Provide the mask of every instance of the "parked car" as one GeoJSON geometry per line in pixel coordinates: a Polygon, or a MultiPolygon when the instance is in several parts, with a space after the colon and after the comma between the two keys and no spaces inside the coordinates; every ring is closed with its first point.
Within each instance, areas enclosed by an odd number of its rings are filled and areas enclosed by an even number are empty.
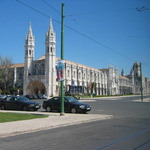
{"type": "Polygon", "coordinates": [[[6,97],[0,102],[0,106],[2,110],[6,109],[13,110],[22,110],[26,111],[28,110],[32,110],[36,111],[37,110],[41,107],[39,103],[34,102],[25,97],[15,96],[8,96],[6,97]]]}
{"type": "Polygon", "coordinates": [[[43,99],[47,99],[48,97],[46,95],[42,94],[43,99]]]}
{"type": "Polygon", "coordinates": [[[23,96],[29,99],[37,99],[39,98],[35,95],[27,95],[23,96]]]}
{"type": "Polygon", "coordinates": [[[3,99],[4,99],[2,95],[0,97],[0,107],[1,109],[1,105],[3,101],[3,99]]]}
{"type": "Polygon", "coordinates": [[[0,100],[1,100],[8,96],[12,96],[10,95],[0,95],[0,100]]]}
{"type": "Polygon", "coordinates": [[[43,99],[43,97],[40,93],[38,96],[37,94],[38,99],[43,99]]]}
{"type": "Polygon", "coordinates": [[[38,99],[47,99],[47,96],[43,94],[39,94],[37,95],[38,99]]]}
{"type": "Polygon", "coordinates": [[[2,100],[4,96],[5,95],[0,95],[0,100],[2,100]]]}
{"type": "Polygon", "coordinates": [[[1,109],[2,102],[3,102],[5,98],[10,97],[10,95],[1,95],[0,98],[0,107],[1,109]]]}
{"type": "Polygon", "coordinates": [[[3,96],[4,95],[0,95],[0,100],[3,96]]]}
{"type": "MultiPolygon", "coordinates": [[[[72,97],[64,97],[64,109],[66,113],[67,111],[72,113],[76,113],[81,112],[86,113],[86,112],[91,110],[91,106],[88,104],[82,103],[80,102],[76,99],[72,97]]],[[[52,112],[50,111],[56,110],[60,111],[61,99],[61,97],[54,97],[52,98],[47,101],[43,101],[43,108],[46,109],[47,112],[52,112]]]]}

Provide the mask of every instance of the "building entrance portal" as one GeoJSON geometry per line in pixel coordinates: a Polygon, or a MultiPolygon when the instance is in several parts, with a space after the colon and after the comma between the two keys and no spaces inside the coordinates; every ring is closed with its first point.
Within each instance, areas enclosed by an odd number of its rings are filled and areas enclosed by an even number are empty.
{"type": "Polygon", "coordinates": [[[27,94],[36,94],[34,95],[42,94],[46,94],[46,90],[45,85],[41,82],[37,81],[33,81],[28,85],[27,90],[27,94]]]}

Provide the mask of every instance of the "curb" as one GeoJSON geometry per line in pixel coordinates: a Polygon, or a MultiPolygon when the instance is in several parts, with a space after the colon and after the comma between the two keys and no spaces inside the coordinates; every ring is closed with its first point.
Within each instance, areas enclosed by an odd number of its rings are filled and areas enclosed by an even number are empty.
{"type": "Polygon", "coordinates": [[[100,120],[110,119],[114,116],[110,115],[106,115],[88,114],[66,114],[65,116],[61,116],[57,113],[51,115],[51,112],[49,116],[50,117],[44,118],[28,120],[25,120],[12,122],[0,123],[0,129],[1,133],[0,134],[0,138],[4,137],[13,136],[21,134],[35,132],[50,129],[67,126],[80,124],[85,123],[92,122],[100,120]]]}

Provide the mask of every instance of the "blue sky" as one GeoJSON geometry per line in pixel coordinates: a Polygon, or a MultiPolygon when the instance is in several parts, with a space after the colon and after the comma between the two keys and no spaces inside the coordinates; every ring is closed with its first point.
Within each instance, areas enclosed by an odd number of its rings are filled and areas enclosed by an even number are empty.
{"type": "Polygon", "coordinates": [[[35,60],[45,54],[45,35],[48,29],[50,17],[53,19],[53,26],[56,33],[57,41],[57,56],[60,57],[60,34],[61,36],[60,27],[61,29],[60,20],[61,4],[65,3],[65,51],[64,58],[72,61],[96,68],[107,68],[111,65],[118,68],[120,73],[123,67],[127,76],[129,74],[132,66],[135,61],[141,62],[144,76],[150,78],[150,0],[62,0],[12,0],[0,0],[0,55],[5,57],[6,56],[12,57],[14,63],[24,63],[24,45],[30,21],[32,24],[32,30],[35,37],[35,60]],[[144,6],[144,10],[138,12],[136,8],[140,8],[144,6]],[[30,8],[26,6],[26,5],[30,6],[30,8]]]}

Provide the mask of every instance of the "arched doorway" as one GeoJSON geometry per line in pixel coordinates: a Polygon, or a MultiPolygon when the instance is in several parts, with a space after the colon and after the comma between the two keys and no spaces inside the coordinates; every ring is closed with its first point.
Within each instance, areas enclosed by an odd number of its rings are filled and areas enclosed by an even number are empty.
{"type": "Polygon", "coordinates": [[[30,82],[30,83],[27,88],[27,94],[36,94],[34,95],[42,94],[46,94],[46,90],[45,86],[42,82],[38,81],[34,81],[30,82]]]}

